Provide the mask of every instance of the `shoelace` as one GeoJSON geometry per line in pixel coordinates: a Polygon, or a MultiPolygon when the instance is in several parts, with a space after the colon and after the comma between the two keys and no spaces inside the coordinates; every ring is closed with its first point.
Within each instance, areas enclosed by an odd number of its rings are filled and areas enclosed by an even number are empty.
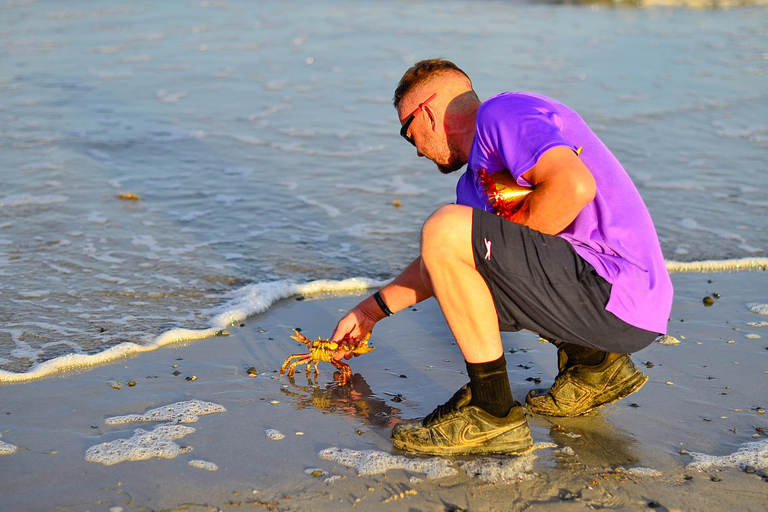
{"type": "Polygon", "coordinates": [[[458,408],[458,402],[464,398],[468,391],[462,387],[445,403],[437,407],[433,412],[426,416],[422,422],[422,426],[428,426],[432,423],[440,420],[446,414],[456,411],[458,408]]]}

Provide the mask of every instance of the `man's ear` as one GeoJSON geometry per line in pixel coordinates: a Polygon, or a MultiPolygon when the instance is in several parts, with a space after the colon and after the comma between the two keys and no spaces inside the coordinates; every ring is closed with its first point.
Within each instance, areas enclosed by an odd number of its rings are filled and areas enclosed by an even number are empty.
{"type": "Polygon", "coordinates": [[[427,114],[429,117],[432,131],[436,131],[435,130],[437,126],[437,121],[435,112],[432,110],[430,105],[426,105],[422,108],[427,114]]]}

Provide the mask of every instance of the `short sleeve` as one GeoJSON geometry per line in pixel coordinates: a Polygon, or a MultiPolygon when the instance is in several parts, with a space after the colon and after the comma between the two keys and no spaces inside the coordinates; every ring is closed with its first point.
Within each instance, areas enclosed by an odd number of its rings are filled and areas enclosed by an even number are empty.
{"type": "Polygon", "coordinates": [[[563,120],[551,104],[540,98],[518,93],[507,93],[493,97],[485,102],[478,111],[477,126],[477,155],[476,168],[482,168],[489,172],[495,172],[507,168],[521,185],[529,184],[519,177],[534,166],[543,154],[553,147],[566,146],[576,149],[574,145],[565,140],[562,133],[563,120]]]}

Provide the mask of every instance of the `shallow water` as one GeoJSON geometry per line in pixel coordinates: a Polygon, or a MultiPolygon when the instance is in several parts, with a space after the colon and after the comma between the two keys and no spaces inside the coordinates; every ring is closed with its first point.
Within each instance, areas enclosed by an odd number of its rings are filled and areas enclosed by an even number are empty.
{"type": "Polygon", "coordinates": [[[457,175],[442,176],[398,137],[399,124],[389,98],[402,72],[419,58],[448,57],[469,72],[482,99],[502,90],[529,90],[550,95],[580,111],[614,152],[635,181],[654,218],[667,259],[680,261],[764,257],[768,248],[768,184],[763,176],[768,164],[768,53],[765,6],[727,10],[635,9],[500,2],[289,2],[100,3],[82,0],[73,2],[5,2],[0,5],[0,292],[0,369],[24,373],[39,363],[70,354],[95,354],[126,341],[146,346],[173,327],[203,328],[255,286],[258,293],[246,296],[247,314],[302,289],[288,286],[318,279],[389,279],[416,255],[419,226],[435,207],[452,200],[457,175]],[[137,194],[141,200],[121,200],[119,193],[137,194]]]}

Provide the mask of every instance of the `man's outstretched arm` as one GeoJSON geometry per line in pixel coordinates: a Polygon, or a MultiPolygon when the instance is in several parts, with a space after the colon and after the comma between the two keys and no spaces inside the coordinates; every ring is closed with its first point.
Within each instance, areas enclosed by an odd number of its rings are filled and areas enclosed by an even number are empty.
{"type": "MultiPolygon", "coordinates": [[[[390,283],[380,290],[380,295],[388,307],[393,313],[431,297],[433,293],[428,277],[422,269],[421,257],[419,256],[390,283]]],[[[386,316],[375,300],[373,296],[369,296],[344,316],[337,325],[331,338],[332,341],[338,341],[346,336],[353,339],[360,339],[370,332],[378,321],[386,316]]]]}

